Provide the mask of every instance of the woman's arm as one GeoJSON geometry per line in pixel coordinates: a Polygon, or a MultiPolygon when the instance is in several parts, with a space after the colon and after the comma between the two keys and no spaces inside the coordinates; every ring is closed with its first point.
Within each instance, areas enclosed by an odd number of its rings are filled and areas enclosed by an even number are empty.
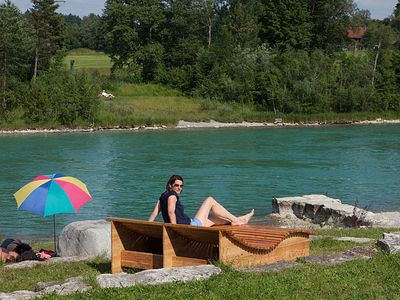
{"type": "Polygon", "coordinates": [[[177,199],[175,195],[172,195],[168,197],[168,213],[170,220],[172,224],[176,224],[176,217],[175,212],[177,199]]]}
{"type": "Polygon", "coordinates": [[[160,211],[160,205],[159,200],[158,200],[155,206],[153,211],[147,220],[151,222],[155,220],[155,219],[158,215],[160,211]]]}

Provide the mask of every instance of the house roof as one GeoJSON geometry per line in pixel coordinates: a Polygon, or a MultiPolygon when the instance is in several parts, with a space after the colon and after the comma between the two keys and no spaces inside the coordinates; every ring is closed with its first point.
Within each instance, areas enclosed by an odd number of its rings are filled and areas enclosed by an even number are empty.
{"type": "Polygon", "coordinates": [[[347,28],[346,32],[347,36],[348,37],[352,39],[359,39],[363,38],[363,37],[367,30],[367,27],[365,26],[360,26],[358,27],[351,27],[347,28]]]}

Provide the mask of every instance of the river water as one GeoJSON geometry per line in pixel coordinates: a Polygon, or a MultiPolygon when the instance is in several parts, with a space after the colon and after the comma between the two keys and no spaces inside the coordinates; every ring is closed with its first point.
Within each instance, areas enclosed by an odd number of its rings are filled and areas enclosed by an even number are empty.
{"type": "Polygon", "coordinates": [[[93,198],[75,214],[61,214],[56,216],[57,232],[72,221],[104,218],[108,216],[138,219],[147,219],[170,174],[180,174],[186,180],[181,199],[188,214],[193,215],[202,199],[211,194],[235,214],[244,214],[251,208],[255,208],[255,218],[261,219],[271,212],[271,197],[299,196],[309,194],[324,194],[348,204],[357,204],[361,207],[368,206],[371,211],[400,210],[400,125],[364,126],[344,126],[309,128],[240,128],[173,130],[128,132],[107,132],[59,134],[9,135],[0,136],[0,234],[4,236],[46,238],[52,235],[53,217],[40,217],[30,212],[18,210],[12,194],[36,176],[42,174],[60,173],[76,177],[85,182],[93,198]]]}

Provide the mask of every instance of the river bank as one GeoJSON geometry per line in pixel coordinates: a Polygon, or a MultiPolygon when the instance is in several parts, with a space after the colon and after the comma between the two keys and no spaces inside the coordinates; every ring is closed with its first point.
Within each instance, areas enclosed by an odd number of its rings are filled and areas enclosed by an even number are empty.
{"type": "Polygon", "coordinates": [[[0,134],[6,135],[11,134],[30,134],[43,133],[47,134],[54,133],[97,132],[102,131],[131,131],[154,130],[181,129],[221,128],[233,128],[238,127],[242,128],[259,127],[307,127],[326,126],[349,125],[379,125],[400,124],[400,120],[390,120],[380,119],[356,121],[323,121],[301,122],[284,122],[280,119],[276,119],[275,122],[248,122],[244,121],[239,123],[232,123],[234,122],[227,123],[211,120],[207,122],[191,122],[180,120],[177,125],[173,126],[161,125],[143,126],[145,125],[137,126],[123,126],[101,127],[75,128],[69,128],[65,127],[59,128],[37,128],[15,129],[1,129],[0,134]]]}

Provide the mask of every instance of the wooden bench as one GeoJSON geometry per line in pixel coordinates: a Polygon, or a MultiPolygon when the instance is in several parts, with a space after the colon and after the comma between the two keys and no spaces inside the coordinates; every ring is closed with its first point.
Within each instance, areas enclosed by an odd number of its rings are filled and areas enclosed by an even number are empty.
{"type": "Polygon", "coordinates": [[[247,267],[262,264],[272,263],[281,260],[290,260],[309,255],[309,235],[314,233],[307,230],[275,228],[274,227],[249,225],[233,226],[228,225],[209,227],[200,227],[187,225],[152,222],[115,218],[108,218],[111,223],[112,267],[112,273],[122,272],[122,267],[146,269],[200,265],[218,260],[224,263],[230,263],[235,267],[247,267]]]}

